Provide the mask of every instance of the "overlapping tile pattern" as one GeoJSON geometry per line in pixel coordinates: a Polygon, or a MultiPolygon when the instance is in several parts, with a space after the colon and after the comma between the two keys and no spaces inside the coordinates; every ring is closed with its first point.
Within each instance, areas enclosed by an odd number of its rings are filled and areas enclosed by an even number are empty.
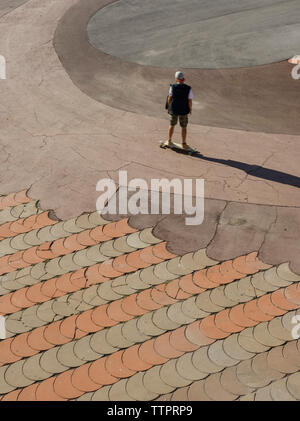
{"type": "Polygon", "coordinates": [[[51,213],[39,209],[38,202],[30,199],[25,191],[0,198],[0,315],[5,316],[6,338],[0,341],[0,400],[7,400],[223,400],[300,400],[300,341],[292,338],[293,318],[300,313],[300,277],[291,271],[288,262],[274,267],[262,262],[255,252],[220,263],[208,257],[205,248],[179,257],[168,251],[167,243],[153,235],[152,228],[138,230],[131,227],[126,218],[114,223],[105,220],[96,212],[79,216],[68,221],[57,221],[51,213]]]}

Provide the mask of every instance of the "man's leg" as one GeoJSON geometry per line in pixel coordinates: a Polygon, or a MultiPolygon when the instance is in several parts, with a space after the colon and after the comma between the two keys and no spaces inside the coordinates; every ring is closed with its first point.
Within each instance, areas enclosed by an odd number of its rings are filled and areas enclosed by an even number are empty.
{"type": "Polygon", "coordinates": [[[172,141],[172,137],[174,133],[175,125],[177,124],[178,120],[178,116],[174,115],[170,115],[170,120],[169,133],[168,144],[170,145],[172,141]]]}
{"type": "Polygon", "coordinates": [[[187,130],[187,128],[186,127],[182,127],[182,143],[183,145],[186,144],[187,130]]]}
{"type": "Polygon", "coordinates": [[[180,125],[181,123],[182,133],[182,145],[183,147],[187,147],[186,141],[187,133],[188,116],[186,115],[182,116],[181,115],[180,125]]]}
{"type": "Polygon", "coordinates": [[[175,126],[170,125],[169,130],[169,134],[168,143],[171,144],[172,138],[172,137],[174,133],[175,126]]]}

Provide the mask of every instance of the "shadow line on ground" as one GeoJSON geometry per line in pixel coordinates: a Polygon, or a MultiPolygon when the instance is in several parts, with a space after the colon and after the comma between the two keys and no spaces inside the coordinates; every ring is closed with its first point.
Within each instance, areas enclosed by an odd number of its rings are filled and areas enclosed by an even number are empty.
{"type": "MultiPolygon", "coordinates": [[[[199,152],[195,152],[192,156],[206,161],[217,163],[239,169],[245,172],[245,173],[254,177],[287,185],[294,187],[300,188],[300,177],[294,176],[294,175],[275,170],[258,165],[254,164],[248,164],[243,162],[232,160],[228,160],[224,159],[205,156],[199,152]]],[[[178,150],[174,150],[174,152],[186,155],[187,153],[184,151],[178,150]]]]}

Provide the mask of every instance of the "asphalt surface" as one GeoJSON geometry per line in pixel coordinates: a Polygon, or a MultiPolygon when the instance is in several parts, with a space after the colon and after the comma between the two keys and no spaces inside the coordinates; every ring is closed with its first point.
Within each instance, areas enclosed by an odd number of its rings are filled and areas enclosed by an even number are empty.
{"type": "Polygon", "coordinates": [[[129,1],[120,0],[98,11],[91,19],[88,26],[89,39],[94,46],[107,53],[125,60],[151,66],[212,69],[256,66],[285,60],[299,51],[299,32],[300,4],[298,0],[283,1],[279,0],[231,0],[227,1],[195,0],[151,0],[135,0],[129,1]]]}

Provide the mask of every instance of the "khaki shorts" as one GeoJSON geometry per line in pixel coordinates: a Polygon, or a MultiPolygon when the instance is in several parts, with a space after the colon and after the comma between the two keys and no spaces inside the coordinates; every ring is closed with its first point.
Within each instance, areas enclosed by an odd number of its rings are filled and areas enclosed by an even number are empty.
{"type": "Polygon", "coordinates": [[[170,124],[171,126],[175,126],[178,122],[178,117],[179,119],[180,125],[182,128],[186,128],[188,124],[188,115],[170,115],[170,124]]]}

